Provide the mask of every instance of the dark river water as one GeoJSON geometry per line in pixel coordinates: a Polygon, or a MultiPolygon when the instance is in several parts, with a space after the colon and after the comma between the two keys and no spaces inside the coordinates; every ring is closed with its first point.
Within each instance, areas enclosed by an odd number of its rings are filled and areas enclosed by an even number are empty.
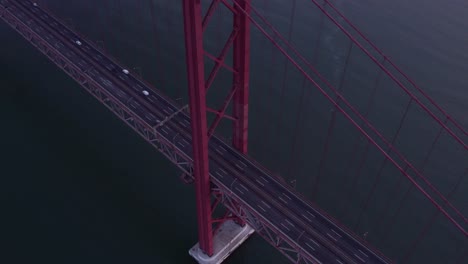
{"type": "MultiPolygon", "coordinates": [[[[179,181],[179,172],[161,155],[11,29],[3,21],[0,25],[0,164],[1,238],[2,242],[1,263],[191,263],[187,250],[197,241],[196,214],[193,188],[179,181]]],[[[249,154],[280,175],[307,197],[314,197],[317,204],[361,235],[367,232],[367,240],[397,262],[420,263],[467,263],[468,240],[442,216],[437,215],[431,229],[409,256],[407,250],[436,210],[416,191],[403,198],[409,183],[404,181],[399,189],[395,187],[400,174],[392,166],[386,166],[374,194],[369,194],[382,158],[378,151],[370,149],[365,155],[365,145],[351,126],[339,115],[323,171],[319,170],[332,108],[312,85],[302,85],[304,79],[290,63],[285,70],[285,60],[257,30],[252,29],[252,45],[249,154]],[[358,174],[358,157],[366,157],[364,170],[358,174]],[[359,212],[368,198],[370,202],[361,216],[359,212]],[[310,193],[315,182],[318,186],[316,196],[310,193]],[[353,183],[352,176],[363,174],[353,183]],[[309,91],[304,96],[301,86],[309,91]],[[394,213],[402,203],[401,212],[394,213]]],[[[468,0],[358,0],[333,0],[334,4],[467,130],[468,126],[468,0]]],[[[48,7],[91,40],[103,40],[110,53],[170,96],[183,102],[187,102],[181,1],[169,0],[154,1],[154,15],[152,19],[150,1],[110,0],[48,0],[48,7]]],[[[292,1],[274,0],[253,0],[254,5],[311,61],[335,86],[340,83],[349,42],[329,23],[320,24],[320,16],[312,1],[298,0],[291,26],[292,1]]],[[[468,211],[467,153],[444,133],[424,172],[429,179],[465,215],[468,211]]],[[[395,145],[414,163],[420,164],[439,127],[413,105],[395,145]]],[[[344,95],[361,110],[365,103],[377,72],[375,67],[353,46],[342,88],[344,95]]],[[[387,136],[394,134],[405,105],[404,95],[384,79],[368,118],[387,136]]],[[[288,263],[285,258],[255,234],[225,263],[288,263]]],[[[229,13],[222,8],[207,29],[205,47],[215,55],[221,50],[220,42],[228,36],[229,13]]],[[[209,93],[209,101],[218,108],[221,96],[230,83],[228,71],[221,71],[209,93]]],[[[221,124],[220,134],[230,129],[228,124],[221,124]]]]}

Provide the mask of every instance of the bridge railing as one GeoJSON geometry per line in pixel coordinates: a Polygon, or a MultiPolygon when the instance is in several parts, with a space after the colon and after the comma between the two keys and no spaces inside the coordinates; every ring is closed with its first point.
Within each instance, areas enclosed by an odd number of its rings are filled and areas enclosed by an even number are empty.
{"type": "MultiPolygon", "coordinates": [[[[344,44],[349,51],[341,56],[340,66],[345,67],[341,75],[335,78],[327,75],[325,67],[302,55],[303,50],[293,45],[294,41],[290,41],[268,26],[269,20],[265,21],[253,11],[251,17],[258,23],[255,27],[260,26],[269,37],[268,41],[277,44],[275,51],[279,50],[292,66],[308,83],[306,94],[311,90],[320,91],[322,100],[327,102],[325,109],[332,109],[331,118],[328,127],[314,127],[335,133],[341,127],[349,128],[354,126],[353,131],[342,129],[341,134],[358,134],[348,154],[364,166],[371,167],[365,161],[371,154],[378,155],[385,163],[384,176],[392,177],[401,173],[398,184],[402,186],[404,177],[412,178],[412,186],[420,186],[428,196],[436,200],[437,206],[446,210],[447,214],[463,227],[467,224],[462,211],[458,213],[451,206],[447,206],[445,200],[436,193],[443,193],[450,200],[452,185],[459,186],[459,181],[466,177],[466,168],[463,168],[466,157],[466,143],[460,145],[460,141],[466,142],[466,133],[461,126],[444,112],[419,88],[381,52],[362,36],[340,15],[328,1],[304,1],[315,7],[317,2],[323,9],[315,8],[322,14],[327,13],[347,31],[379,64],[372,60],[352,41],[344,44]],[[352,94],[357,90],[348,89],[353,83],[342,77],[357,72],[349,67],[346,71],[347,62],[355,57],[357,50],[360,55],[368,57],[368,65],[375,67],[367,72],[373,73],[376,85],[392,91],[398,91],[407,96],[406,91],[397,84],[399,82],[412,93],[414,97],[397,98],[393,92],[382,92],[381,103],[367,104],[371,99],[362,100],[364,107],[353,101],[352,94]],[[401,106],[399,114],[394,120],[385,120],[378,112],[383,109],[375,105],[384,104],[401,106]],[[358,151],[361,137],[364,145],[362,152],[358,151]],[[383,73],[386,68],[397,81],[392,79],[388,74],[383,73]],[[422,151],[421,143],[423,136],[426,151],[422,151]],[[390,160],[394,161],[391,169],[387,169],[390,160]],[[436,179],[447,178],[447,184],[436,179]],[[341,126],[340,121],[347,122],[348,126],[341,126]],[[417,133],[407,133],[414,130],[420,131],[417,133]],[[358,158],[358,154],[363,156],[362,161],[358,158]],[[424,181],[418,174],[428,179],[424,181]],[[369,147],[371,141],[376,144],[369,147]]],[[[318,172],[309,170],[309,176],[316,177],[321,174],[327,175],[325,158],[328,156],[326,152],[321,159],[318,172]]],[[[373,190],[368,194],[362,195],[366,207],[377,191],[373,190]]],[[[342,144],[339,139],[331,143],[332,135],[322,139],[326,146],[335,143],[342,144]]],[[[312,184],[316,186],[327,177],[322,176],[312,184]]],[[[270,148],[277,148],[276,143],[281,144],[282,137],[270,148]]],[[[282,105],[273,105],[272,109],[282,108],[282,105]]],[[[358,207],[360,218],[364,210],[358,207]]],[[[308,144],[308,148],[316,148],[316,145],[308,144]]],[[[305,120],[297,118],[299,125],[305,120]]],[[[328,17],[330,25],[336,25],[328,17]]],[[[387,214],[386,212],[382,214],[382,220],[387,214]]],[[[362,67],[364,71],[371,67],[362,67]]],[[[372,173],[382,174],[377,170],[372,173]]],[[[356,174],[362,173],[358,168],[356,174]]],[[[296,159],[293,154],[290,159],[296,159]]],[[[345,169],[343,173],[349,173],[345,169]]],[[[296,140],[301,144],[301,140],[296,140]]]]}

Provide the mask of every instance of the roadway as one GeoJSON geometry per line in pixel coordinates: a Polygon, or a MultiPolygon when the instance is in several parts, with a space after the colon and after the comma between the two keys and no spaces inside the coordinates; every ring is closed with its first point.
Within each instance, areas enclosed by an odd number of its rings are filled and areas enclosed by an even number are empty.
{"type": "MultiPolygon", "coordinates": [[[[351,233],[340,226],[309,204],[280,182],[254,163],[218,138],[214,136],[209,140],[210,175],[229,189],[285,236],[299,244],[305,252],[314,257],[318,263],[390,263],[385,258],[353,237],[351,233]]],[[[160,134],[173,143],[175,147],[188,156],[192,156],[190,118],[184,111],[180,111],[162,125],[159,124],[168,116],[177,112],[179,108],[157,91],[153,89],[91,45],[84,39],[28,0],[0,0],[1,5],[55,48],[64,56],[151,126],[156,128],[160,134]]]]}

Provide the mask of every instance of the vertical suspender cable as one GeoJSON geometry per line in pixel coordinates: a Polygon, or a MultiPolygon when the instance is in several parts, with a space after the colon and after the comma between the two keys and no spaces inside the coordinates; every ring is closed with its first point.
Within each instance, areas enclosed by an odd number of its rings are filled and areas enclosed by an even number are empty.
{"type": "MultiPolygon", "coordinates": [[[[454,118],[450,116],[431,98],[412,80],[398,67],[391,61],[388,63],[399,73],[415,88],[433,105],[449,120],[465,135],[468,135],[468,131],[465,131],[463,127],[457,122],[456,122],[454,118]]],[[[372,42],[346,17],[328,0],[324,0],[351,28],[357,32],[359,36],[360,36],[369,44],[381,55],[385,57],[384,53],[372,42]]]]}
{"type": "MultiPolygon", "coordinates": [[[[382,177],[381,176],[384,168],[387,163],[388,159],[386,157],[381,164],[379,171],[372,185],[371,190],[368,195],[366,200],[361,208],[357,221],[354,228],[356,231],[358,227],[359,227],[361,218],[364,212],[369,204],[370,200],[375,192],[376,188],[378,185],[382,177]]],[[[411,97],[405,109],[403,116],[400,121],[399,126],[391,141],[391,145],[394,145],[395,140],[397,139],[405,121],[410,108],[413,101],[411,97]]],[[[386,151],[389,153],[390,149],[386,151]]]]}
{"type": "MultiPolygon", "coordinates": [[[[367,105],[363,114],[364,118],[367,118],[373,105],[375,101],[375,96],[381,80],[383,72],[380,70],[377,75],[374,85],[368,100],[367,105]]],[[[349,171],[353,162],[355,157],[357,160],[357,155],[356,155],[361,137],[362,136],[358,135],[353,145],[351,157],[346,170],[344,171],[349,171]]],[[[359,171],[361,170],[365,160],[370,142],[367,141],[363,158],[359,167],[359,171]]],[[[341,208],[348,202],[351,203],[351,198],[354,187],[351,187],[348,192],[349,199],[344,200],[342,203],[341,208]]],[[[385,56],[382,63],[384,64],[386,60],[385,56]]],[[[358,178],[359,173],[354,177],[358,178]]],[[[356,184],[357,179],[353,180],[356,184]]],[[[345,209],[342,209],[343,214],[345,209]]]]}
{"type": "MultiPolygon", "coordinates": [[[[323,89],[291,56],[287,51],[276,42],[274,37],[269,34],[249,15],[248,16],[254,26],[258,28],[277,48],[283,54],[288,57],[293,64],[320,92],[323,95],[334,105],[335,105],[351,124],[357,129],[384,155],[389,158],[394,165],[418,190],[456,226],[462,233],[467,234],[463,227],[444,209],[440,205],[434,198],[407,173],[403,170],[402,166],[386,153],[380,144],[362,127],[340,106],[338,106],[336,101],[327,93],[323,89]]],[[[324,80],[328,87],[346,104],[353,113],[357,115],[372,132],[376,133],[377,137],[381,139],[386,146],[392,147],[392,151],[410,167],[417,175],[422,180],[446,202],[446,199],[427,179],[392,146],[389,143],[377,129],[367,120],[363,118],[361,113],[354,108],[346,99],[324,80]]],[[[366,50],[341,26],[337,24],[336,20],[330,17],[333,22],[344,31],[349,38],[374,61],[377,60],[366,50]]],[[[300,60],[305,62],[309,68],[322,78],[316,71],[292,45],[285,43],[300,60]]],[[[453,132],[444,125],[441,124],[458,142],[466,148],[465,144],[459,140],[458,136],[454,136],[453,132]]],[[[423,109],[427,109],[414,95],[409,94],[423,109]]],[[[462,214],[450,203],[447,204],[459,215],[462,214]]],[[[283,38],[273,27],[276,36],[283,38]]],[[[388,72],[379,62],[375,62],[385,71],[388,72]]],[[[433,113],[426,111],[432,117],[437,120],[433,113]]],[[[394,76],[388,73],[392,80],[395,80],[394,76]]],[[[407,91],[405,87],[400,86],[403,90],[407,91]]],[[[239,5],[235,0],[234,5],[239,5]]],[[[254,13],[259,14],[253,8],[254,13]]],[[[399,85],[402,83],[395,81],[399,85]]],[[[324,11],[329,16],[328,12],[324,11]]],[[[248,12],[242,11],[246,14],[248,12]]],[[[323,9],[319,6],[322,11],[323,9]]]]}
{"type": "MultiPolygon", "coordinates": [[[[283,81],[280,96],[280,100],[278,109],[279,109],[277,122],[278,122],[277,128],[277,132],[278,134],[277,138],[281,139],[282,123],[284,112],[287,108],[288,107],[284,107],[284,105],[285,89],[287,81],[288,67],[288,60],[285,56],[284,66],[283,77],[283,81]]],[[[293,0],[290,18],[290,22],[288,32],[288,42],[291,42],[292,35],[292,31],[294,26],[294,19],[296,8],[296,0],[293,0]]],[[[286,126],[283,128],[286,129],[286,126]]],[[[280,160],[282,160],[281,158],[280,156],[280,160]]]]}
{"type": "Polygon", "coordinates": [[[293,142],[292,147],[292,155],[290,155],[290,158],[287,167],[287,171],[286,175],[291,176],[292,174],[294,161],[296,160],[297,154],[297,150],[296,150],[299,131],[299,126],[301,123],[303,115],[302,116],[303,110],[304,102],[308,97],[308,93],[306,93],[306,80],[305,76],[302,83],[302,87],[300,100],[300,104],[298,108],[298,111],[296,115],[296,120],[295,125],[293,142]]]}
{"type": "MultiPolygon", "coordinates": [[[[362,116],[346,99],[324,80],[325,82],[356,115],[380,138],[382,139],[387,146],[392,147],[392,151],[400,157],[417,175],[420,178],[446,202],[446,199],[425,177],[396,150],[391,146],[389,146],[389,142],[365,119],[362,116]]],[[[439,123],[439,119],[431,112],[416,98],[385,68],[378,62],[374,56],[370,54],[367,50],[334,19],[330,15],[327,11],[322,8],[315,0],[312,0],[323,13],[338,27],[363,51],[384,71],[407,93],[434,119],[439,123]]],[[[250,16],[249,17],[253,23],[265,36],[269,38],[272,42],[284,55],[288,57],[295,66],[313,83],[315,87],[319,89],[322,94],[336,106],[337,104],[305,71],[296,61],[292,59],[290,54],[276,42],[274,37],[269,34],[250,16]]],[[[392,157],[391,160],[392,162],[401,173],[405,175],[420,192],[423,193],[426,198],[430,200],[433,205],[443,212],[444,215],[459,229],[466,234],[466,232],[456,220],[433,199],[431,195],[424,190],[412,177],[407,174],[399,164],[398,165],[392,157]]],[[[339,106],[339,109],[351,123],[379,149],[385,156],[390,157],[385,152],[380,145],[376,143],[374,139],[361,127],[339,106]]],[[[305,62],[309,68],[313,70],[322,78],[314,69],[295,48],[285,41],[285,45],[289,47],[295,55],[299,56],[299,59],[305,62]]],[[[449,129],[443,124],[441,124],[458,142],[466,148],[465,144],[449,129]]],[[[447,203],[456,213],[460,215],[459,210],[454,207],[451,203],[447,203]]],[[[283,40],[285,39],[273,28],[274,33],[283,40]]],[[[252,7],[253,12],[258,15],[258,12],[252,7]]],[[[269,27],[273,27],[267,22],[266,22],[269,27]]],[[[266,20],[259,15],[264,22],[266,20]]],[[[234,4],[238,5],[235,1],[234,4]]]]}
{"type": "MultiPolygon", "coordinates": [[[[406,252],[404,253],[403,260],[404,263],[407,263],[409,259],[414,253],[416,247],[427,234],[427,233],[433,225],[436,218],[439,214],[440,213],[437,209],[430,219],[426,224],[421,230],[421,231],[406,252]]],[[[461,183],[464,177],[467,174],[468,170],[465,170],[465,173],[460,176],[452,189],[449,193],[447,197],[449,200],[455,194],[461,183]]]]}
{"type": "MultiPolygon", "coordinates": [[[[386,237],[391,229],[391,228],[395,222],[396,218],[400,211],[409,194],[412,189],[412,185],[410,185],[403,196],[403,197],[397,209],[393,215],[391,216],[390,225],[388,225],[387,231],[385,236],[383,237],[386,237]]],[[[425,167],[430,156],[443,131],[443,127],[441,127],[438,133],[432,143],[430,148],[427,153],[425,158],[421,166],[421,174],[425,169],[425,167]]],[[[380,222],[379,220],[379,225],[381,225],[383,221],[386,217],[384,218],[385,214],[386,216],[389,209],[389,202],[391,198],[392,197],[397,193],[403,176],[400,176],[400,178],[395,189],[394,195],[390,196],[387,202],[387,208],[383,211],[385,212],[382,216],[380,222]]],[[[409,168],[406,166],[405,171],[409,168]]],[[[447,118],[444,122],[448,122],[447,118]]]]}
{"type": "MultiPolygon", "coordinates": [[[[313,199],[317,199],[318,188],[319,182],[324,170],[326,157],[328,153],[329,149],[329,142],[332,136],[333,131],[335,124],[336,118],[337,108],[340,102],[336,96],[335,100],[337,103],[332,111],[331,119],[327,131],[327,136],[326,140],[320,161],[319,166],[318,173],[315,179],[314,183],[312,187],[312,195],[313,199]]],[[[349,41],[349,45],[347,53],[343,72],[340,81],[338,89],[341,92],[343,88],[344,82],[346,76],[347,70],[350,60],[350,56],[352,52],[353,43],[349,41]]]]}

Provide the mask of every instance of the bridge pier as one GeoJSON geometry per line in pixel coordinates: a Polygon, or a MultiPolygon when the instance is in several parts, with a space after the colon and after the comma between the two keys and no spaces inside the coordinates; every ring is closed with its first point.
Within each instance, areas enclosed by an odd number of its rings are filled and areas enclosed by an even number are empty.
{"type": "Polygon", "coordinates": [[[213,237],[213,255],[211,256],[206,255],[200,248],[198,243],[189,250],[189,254],[200,264],[220,264],[251,235],[255,230],[246,223],[243,228],[230,219],[222,224],[218,231],[213,237]]]}

